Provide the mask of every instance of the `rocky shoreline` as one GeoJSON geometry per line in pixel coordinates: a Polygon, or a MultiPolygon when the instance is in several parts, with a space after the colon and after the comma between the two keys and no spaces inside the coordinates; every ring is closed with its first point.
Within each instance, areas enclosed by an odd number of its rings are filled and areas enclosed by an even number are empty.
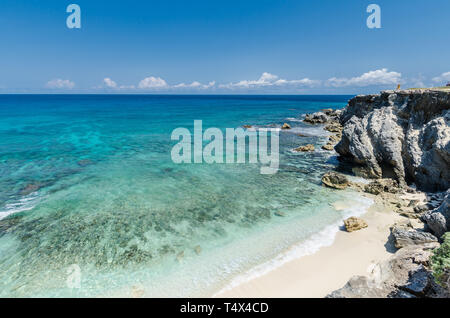
{"type": "MultiPolygon", "coordinates": [[[[338,152],[341,163],[351,166],[351,174],[375,180],[367,184],[351,182],[343,172],[331,171],[323,176],[322,181],[325,186],[339,190],[351,187],[381,202],[393,212],[405,216],[405,221],[391,225],[391,239],[398,251],[387,261],[377,264],[369,276],[356,276],[350,279],[344,287],[326,296],[334,298],[348,297],[437,298],[450,298],[450,195],[450,130],[449,126],[450,114],[450,91],[428,89],[422,90],[385,91],[378,95],[367,95],[354,97],[343,110],[326,109],[320,112],[306,115],[304,122],[313,125],[323,125],[326,130],[332,133],[327,143],[321,149],[338,152]]],[[[344,222],[348,232],[357,231],[367,226],[363,219],[351,218],[344,222]]],[[[299,151],[314,151],[314,147],[308,145],[295,149],[299,151]]]]}

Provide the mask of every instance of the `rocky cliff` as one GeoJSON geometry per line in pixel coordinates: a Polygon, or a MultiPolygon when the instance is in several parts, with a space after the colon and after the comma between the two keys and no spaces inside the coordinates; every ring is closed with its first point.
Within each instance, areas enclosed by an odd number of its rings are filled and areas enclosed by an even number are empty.
{"type": "Polygon", "coordinates": [[[353,98],[340,116],[340,124],[344,127],[341,141],[336,145],[335,149],[341,156],[362,167],[363,176],[374,178],[391,177],[395,179],[402,185],[409,183],[415,183],[419,189],[430,191],[444,191],[450,187],[450,90],[405,90],[403,91],[385,91],[378,95],[366,95],[353,98]]]}

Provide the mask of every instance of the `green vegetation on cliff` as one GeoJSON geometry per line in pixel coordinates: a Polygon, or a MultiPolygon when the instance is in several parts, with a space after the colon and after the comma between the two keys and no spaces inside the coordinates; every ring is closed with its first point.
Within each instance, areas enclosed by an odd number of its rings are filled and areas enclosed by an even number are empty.
{"type": "Polygon", "coordinates": [[[448,284],[449,277],[450,273],[450,231],[443,235],[443,242],[439,248],[434,251],[434,254],[431,259],[431,262],[433,273],[437,281],[442,285],[448,284]]]}

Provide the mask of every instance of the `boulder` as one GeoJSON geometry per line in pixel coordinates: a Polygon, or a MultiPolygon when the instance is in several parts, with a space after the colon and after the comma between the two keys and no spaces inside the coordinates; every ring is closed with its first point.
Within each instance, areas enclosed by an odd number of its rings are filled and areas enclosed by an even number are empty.
{"type": "Polygon", "coordinates": [[[299,148],[294,149],[294,151],[299,152],[313,152],[315,149],[314,145],[310,144],[307,145],[298,147],[299,148]]]}
{"type": "Polygon", "coordinates": [[[331,172],[327,172],[322,178],[322,182],[325,186],[336,189],[340,189],[341,190],[347,188],[350,184],[348,178],[343,175],[339,173],[332,171],[331,172]]]}
{"type": "Polygon", "coordinates": [[[291,126],[289,124],[285,123],[284,123],[281,129],[286,130],[292,129],[291,128],[291,126]]]}
{"type": "Polygon", "coordinates": [[[352,232],[360,230],[368,227],[368,224],[362,219],[355,217],[351,217],[343,221],[347,232],[352,232]]]}
{"type": "Polygon", "coordinates": [[[438,240],[433,234],[422,231],[401,226],[394,226],[391,230],[392,235],[395,243],[395,247],[399,249],[409,245],[418,245],[428,243],[438,242],[438,240]]]}

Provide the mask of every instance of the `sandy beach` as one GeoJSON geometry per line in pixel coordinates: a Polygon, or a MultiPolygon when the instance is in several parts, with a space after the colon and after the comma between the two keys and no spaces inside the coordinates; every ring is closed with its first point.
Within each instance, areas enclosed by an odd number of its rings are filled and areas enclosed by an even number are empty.
{"type": "Polygon", "coordinates": [[[291,261],[262,276],[258,277],[231,289],[225,290],[215,295],[217,297],[245,298],[249,297],[262,298],[279,298],[283,297],[294,298],[319,298],[324,297],[333,291],[342,287],[354,275],[368,275],[378,262],[388,259],[396,250],[389,238],[390,234],[390,227],[396,222],[408,220],[394,212],[380,200],[376,200],[367,213],[361,216],[368,224],[368,228],[351,233],[342,230],[337,233],[334,243],[330,246],[321,248],[317,253],[291,261]]]}

